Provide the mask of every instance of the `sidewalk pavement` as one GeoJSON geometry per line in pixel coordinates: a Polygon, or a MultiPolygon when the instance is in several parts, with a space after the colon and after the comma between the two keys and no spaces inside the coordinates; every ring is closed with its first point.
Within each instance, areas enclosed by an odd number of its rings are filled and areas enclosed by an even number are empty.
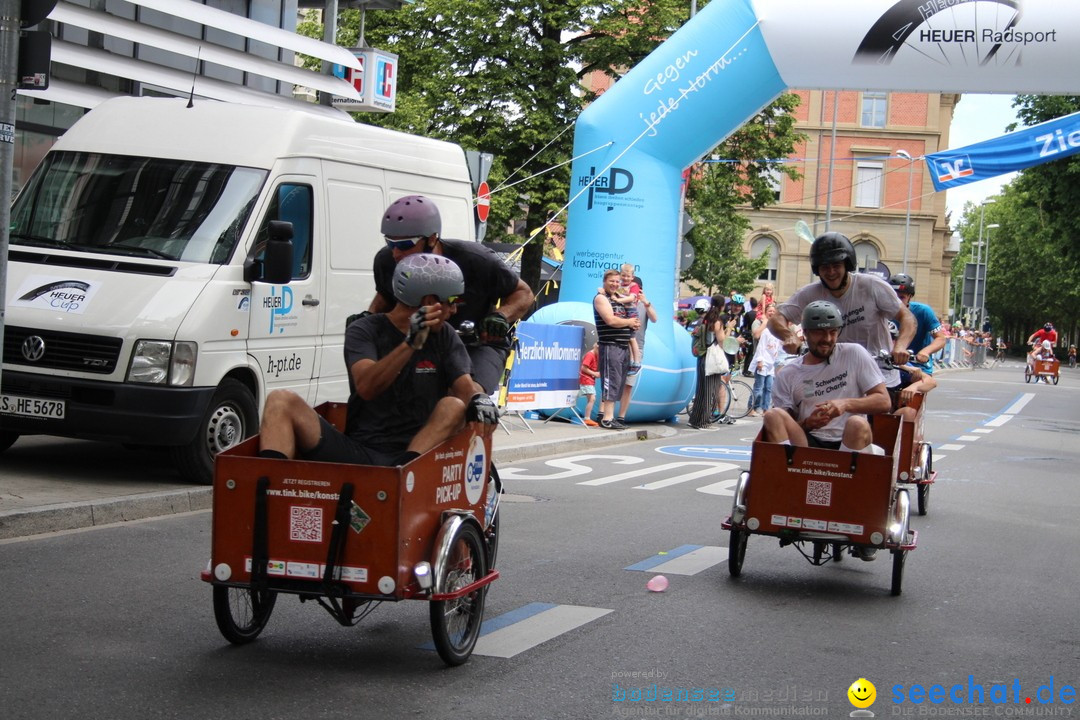
{"type": "MultiPolygon", "coordinates": [[[[182,482],[161,460],[167,456],[144,451],[125,451],[108,444],[49,438],[22,438],[4,454],[5,471],[0,479],[0,540],[209,509],[211,505],[211,487],[182,482]]],[[[627,443],[700,432],[689,428],[682,416],[679,423],[636,423],[623,432],[588,427],[558,420],[524,420],[515,414],[503,417],[503,427],[495,431],[493,456],[497,465],[627,443]]]]}

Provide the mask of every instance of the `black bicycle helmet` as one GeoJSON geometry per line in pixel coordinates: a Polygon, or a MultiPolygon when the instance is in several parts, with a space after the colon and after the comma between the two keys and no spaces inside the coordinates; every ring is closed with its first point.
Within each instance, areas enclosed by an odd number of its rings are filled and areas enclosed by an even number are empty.
{"type": "Polygon", "coordinates": [[[900,273],[890,276],[889,283],[895,292],[908,294],[914,296],[915,292],[914,280],[908,275],[904,273],[900,273]]]}
{"type": "Polygon", "coordinates": [[[841,328],[843,324],[841,313],[835,304],[824,300],[818,300],[810,303],[804,308],[802,318],[802,330],[808,330],[841,328]]]}
{"type": "Polygon", "coordinates": [[[397,263],[392,280],[393,291],[398,301],[410,307],[421,307],[423,298],[429,295],[434,295],[444,303],[454,296],[460,296],[464,291],[464,282],[463,275],[458,265],[451,260],[442,256],[428,253],[419,253],[405,257],[397,263]]]}
{"type": "Polygon", "coordinates": [[[1054,328],[1053,324],[1049,322],[1048,322],[1044,325],[1043,329],[1048,332],[1053,330],[1054,328]]]}
{"type": "Polygon", "coordinates": [[[438,209],[433,201],[421,195],[409,195],[394,201],[385,211],[381,226],[382,235],[389,237],[428,237],[441,233],[441,217],[438,209]]]}
{"type": "Polygon", "coordinates": [[[848,272],[854,272],[856,268],[856,256],[854,248],[849,238],[839,232],[827,232],[815,239],[810,250],[810,256],[812,272],[817,276],[819,267],[824,264],[829,264],[843,261],[848,272]]]}

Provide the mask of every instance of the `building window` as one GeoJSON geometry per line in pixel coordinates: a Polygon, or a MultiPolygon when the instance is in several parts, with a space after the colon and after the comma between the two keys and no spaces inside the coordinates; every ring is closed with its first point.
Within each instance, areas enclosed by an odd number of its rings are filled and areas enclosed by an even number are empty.
{"type": "Polygon", "coordinates": [[[857,269],[864,270],[873,270],[878,266],[879,260],[879,254],[874,244],[865,241],[855,243],[854,246],[856,257],[856,263],[857,269]]]}
{"type": "Polygon", "coordinates": [[[865,127],[882,128],[886,126],[887,106],[887,94],[884,92],[863,92],[862,97],[861,126],[865,127]]]}
{"type": "Polygon", "coordinates": [[[783,173],[778,169],[774,168],[770,168],[763,173],[764,178],[772,191],[773,202],[780,203],[782,199],[782,189],[783,173]]]}
{"type": "Polygon", "coordinates": [[[759,280],[775,282],[777,278],[778,256],[778,245],[776,241],[768,237],[759,237],[752,242],[750,250],[750,254],[752,258],[760,258],[763,254],[767,253],[767,263],[765,268],[758,277],[759,280]]]}
{"type": "Polygon", "coordinates": [[[856,167],[854,202],[855,207],[868,207],[872,208],[881,206],[883,173],[883,164],[879,162],[859,161],[856,167]]]}

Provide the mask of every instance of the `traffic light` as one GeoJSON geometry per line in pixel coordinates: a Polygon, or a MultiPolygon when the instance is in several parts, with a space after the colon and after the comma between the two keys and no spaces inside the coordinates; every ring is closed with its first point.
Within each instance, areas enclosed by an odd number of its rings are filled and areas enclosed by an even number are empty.
{"type": "Polygon", "coordinates": [[[57,3],[57,0],[21,0],[20,7],[20,27],[25,28],[35,26],[47,18],[57,3]]]}

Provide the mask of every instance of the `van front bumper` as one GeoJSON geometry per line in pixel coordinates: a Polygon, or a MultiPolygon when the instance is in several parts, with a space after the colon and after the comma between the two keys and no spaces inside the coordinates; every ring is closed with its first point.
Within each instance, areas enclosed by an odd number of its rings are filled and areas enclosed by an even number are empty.
{"type": "Polygon", "coordinates": [[[5,370],[1,374],[2,395],[65,401],[64,419],[42,418],[0,413],[0,431],[17,433],[21,435],[49,435],[81,439],[161,446],[186,445],[194,438],[215,392],[214,387],[182,388],[62,378],[5,370]]]}

